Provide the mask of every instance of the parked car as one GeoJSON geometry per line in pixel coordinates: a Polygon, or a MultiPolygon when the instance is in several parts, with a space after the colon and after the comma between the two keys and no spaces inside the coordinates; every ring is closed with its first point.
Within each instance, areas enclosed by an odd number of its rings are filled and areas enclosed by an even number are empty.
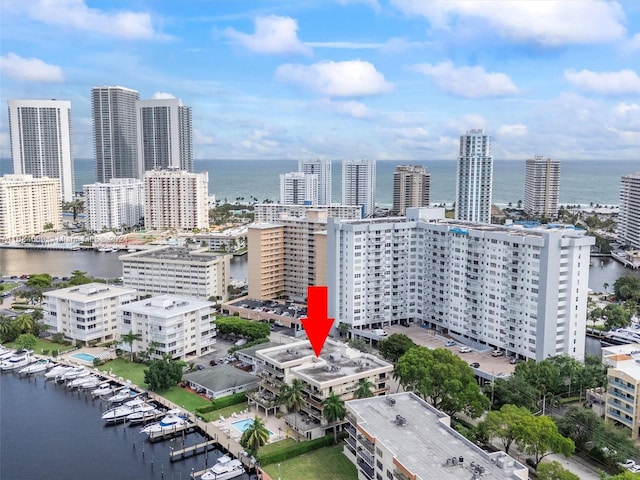
{"type": "Polygon", "coordinates": [[[472,352],[472,349],[470,347],[464,346],[462,346],[458,348],[460,354],[461,353],[468,353],[472,352]]]}
{"type": "Polygon", "coordinates": [[[449,340],[445,343],[445,347],[451,347],[456,345],[456,342],[451,340],[449,340]]]}
{"type": "Polygon", "coordinates": [[[477,362],[472,362],[474,363],[470,363],[470,367],[475,368],[479,368],[480,366],[481,365],[477,362]]]}
{"type": "Polygon", "coordinates": [[[491,354],[494,357],[499,357],[504,355],[505,353],[505,352],[499,349],[495,349],[497,350],[493,350],[491,354]]]}
{"type": "Polygon", "coordinates": [[[621,466],[624,468],[628,469],[636,465],[635,461],[631,459],[628,459],[624,462],[620,463],[620,467],[621,466]]]}
{"type": "Polygon", "coordinates": [[[635,465],[633,466],[628,468],[629,471],[633,473],[640,473],[640,465],[635,465]]]}

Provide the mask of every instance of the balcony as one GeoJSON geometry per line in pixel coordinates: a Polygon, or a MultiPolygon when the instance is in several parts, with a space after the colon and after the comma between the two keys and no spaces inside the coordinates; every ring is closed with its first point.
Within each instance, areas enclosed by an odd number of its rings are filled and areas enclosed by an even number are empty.
{"type": "Polygon", "coordinates": [[[364,473],[366,477],[372,480],[374,479],[374,468],[368,465],[360,458],[358,458],[357,462],[359,467],[360,467],[362,472],[364,473]]]}

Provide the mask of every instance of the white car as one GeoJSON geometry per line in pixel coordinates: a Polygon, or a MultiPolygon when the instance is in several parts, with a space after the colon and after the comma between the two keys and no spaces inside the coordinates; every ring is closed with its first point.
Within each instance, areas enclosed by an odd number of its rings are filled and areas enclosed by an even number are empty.
{"type": "Polygon", "coordinates": [[[628,459],[624,462],[620,463],[621,466],[628,469],[635,466],[635,461],[630,459],[628,459]]]}
{"type": "Polygon", "coordinates": [[[466,346],[458,347],[459,353],[468,353],[472,352],[472,350],[471,348],[466,346]]]}
{"type": "Polygon", "coordinates": [[[451,347],[456,345],[456,342],[452,340],[450,340],[445,343],[445,347],[451,347]]]}
{"type": "Polygon", "coordinates": [[[628,470],[633,473],[640,473],[640,465],[635,465],[631,467],[628,467],[628,470]]]}

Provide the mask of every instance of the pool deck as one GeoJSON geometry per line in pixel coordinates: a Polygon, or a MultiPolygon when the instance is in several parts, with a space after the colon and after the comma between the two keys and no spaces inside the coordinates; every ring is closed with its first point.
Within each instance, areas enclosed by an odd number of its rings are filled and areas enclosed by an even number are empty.
{"type": "Polygon", "coordinates": [[[115,351],[108,348],[100,347],[83,347],[61,355],[60,358],[66,363],[74,363],[78,365],[89,366],[93,367],[93,361],[86,361],[73,356],[81,353],[87,354],[96,358],[100,358],[104,360],[110,360],[116,357],[115,351]]]}
{"type": "Polygon", "coordinates": [[[269,436],[267,443],[273,443],[288,437],[292,434],[291,430],[286,425],[284,418],[279,419],[275,416],[271,415],[267,417],[260,413],[257,413],[251,410],[245,409],[241,413],[235,414],[228,418],[222,417],[217,420],[211,422],[220,430],[234,440],[239,442],[242,435],[232,424],[232,423],[248,419],[253,419],[256,415],[265,421],[266,426],[273,434],[269,436]]]}

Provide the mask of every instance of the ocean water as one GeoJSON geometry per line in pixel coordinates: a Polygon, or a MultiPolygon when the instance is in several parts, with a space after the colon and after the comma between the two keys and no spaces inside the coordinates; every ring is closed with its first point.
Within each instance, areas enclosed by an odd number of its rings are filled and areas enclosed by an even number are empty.
{"type": "MultiPolygon", "coordinates": [[[[279,174],[297,170],[297,161],[291,160],[195,160],[195,171],[209,171],[209,192],[220,200],[248,202],[253,198],[261,202],[267,199],[275,201],[279,200],[279,174]]],[[[588,161],[566,160],[561,163],[560,204],[593,204],[610,205],[619,203],[620,176],[640,170],[640,161],[622,161],[614,160],[588,161]]],[[[377,162],[377,206],[386,207],[392,205],[393,172],[396,166],[402,164],[419,164],[427,166],[431,173],[431,203],[453,203],[455,196],[456,161],[452,160],[426,160],[422,162],[409,162],[381,160],[377,162]]],[[[505,205],[511,202],[515,204],[524,198],[525,161],[511,160],[494,160],[494,173],[493,202],[499,205],[505,205]]],[[[83,185],[95,181],[93,160],[77,159],[75,163],[76,190],[81,191],[83,185]]],[[[336,161],[332,165],[332,202],[339,203],[341,198],[341,163],[336,161]]],[[[0,175],[12,172],[12,163],[7,160],[0,160],[0,175]]]]}

